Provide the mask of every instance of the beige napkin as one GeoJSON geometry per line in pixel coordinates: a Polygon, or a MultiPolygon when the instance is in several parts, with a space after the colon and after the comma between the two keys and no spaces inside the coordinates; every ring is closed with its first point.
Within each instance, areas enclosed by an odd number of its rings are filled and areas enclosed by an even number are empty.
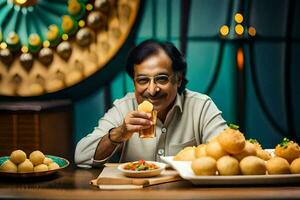
{"type": "Polygon", "coordinates": [[[147,178],[132,178],[126,177],[122,174],[123,173],[116,168],[118,167],[113,165],[113,166],[109,165],[111,166],[106,166],[98,177],[97,179],[91,180],[91,184],[95,186],[97,186],[101,189],[111,190],[134,189],[141,189],[144,187],[152,185],[170,182],[175,181],[182,180],[179,175],[175,170],[166,170],[164,171],[158,176],[147,178]]]}

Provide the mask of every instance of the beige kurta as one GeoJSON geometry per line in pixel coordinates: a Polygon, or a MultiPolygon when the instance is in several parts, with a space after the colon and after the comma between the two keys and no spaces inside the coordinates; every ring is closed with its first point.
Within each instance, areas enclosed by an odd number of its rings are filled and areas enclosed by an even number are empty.
{"type": "MultiPolygon", "coordinates": [[[[202,143],[206,143],[211,138],[219,133],[227,127],[225,120],[221,117],[221,112],[210,98],[206,95],[191,91],[186,89],[181,95],[177,94],[176,100],[174,105],[167,115],[165,122],[163,124],[158,118],[156,128],[156,138],[140,139],[138,133],[134,133],[133,135],[123,146],[120,162],[133,161],[141,159],[148,160],[154,160],[159,161],[161,156],[173,156],[186,146],[195,146],[202,143]]],[[[106,162],[109,158],[99,161],[93,159],[97,146],[102,137],[107,134],[110,129],[117,127],[121,125],[127,113],[138,108],[134,93],[128,93],[126,96],[115,101],[112,108],[100,119],[98,125],[93,132],[89,134],[78,142],[75,153],[75,163],[80,167],[90,167],[100,165],[106,162]]]]}

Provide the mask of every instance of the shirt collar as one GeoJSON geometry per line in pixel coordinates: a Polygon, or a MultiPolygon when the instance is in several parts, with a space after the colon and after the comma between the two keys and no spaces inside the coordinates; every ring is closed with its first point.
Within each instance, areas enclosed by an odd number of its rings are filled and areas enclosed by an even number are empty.
{"type": "Polygon", "coordinates": [[[180,111],[181,113],[183,109],[182,110],[183,104],[182,106],[183,98],[183,94],[181,94],[177,93],[175,102],[174,103],[174,107],[173,105],[174,108],[178,107],[180,111]]]}

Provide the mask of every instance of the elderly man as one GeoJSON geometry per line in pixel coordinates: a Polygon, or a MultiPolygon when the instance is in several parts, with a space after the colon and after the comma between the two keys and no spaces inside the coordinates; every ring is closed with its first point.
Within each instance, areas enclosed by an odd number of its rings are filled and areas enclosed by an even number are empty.
{"type": "Polygon", "coordinates": [[[124,97],[115,101],[112,108],[99,120],[99,123],[92,133],[81,139],[77,145],[75,153],[75,162],[80,167],[94,167],[99,166],[108,161],[111,156],[115,154],[118,149],[121,150],[120,162],[133,161],[141,159],[148,160],[159,160],[161,156],[173,156],[186,146],[195,146],[202,143],[206,143],[211,138],[219,133],[227,127],[225,120],[222,118],[221,113],[211,99],[206,95],[185,89],[187,82],[185,78],[187,67],[184,57],[172,43],[153,40],[146,40],[133,49],[129,54],[126,68],[127,72],[133,80],[135,91],[134,93],[129,93],[124,97]],[[137,106],[145,100],[152,102],[154,109],[158,112],[156,123],[156,137],[144,139],[140,138],[138,133],[140,130],[149,128],[153,123],[151,119],[151,113],[137,111],[137,106]]]}

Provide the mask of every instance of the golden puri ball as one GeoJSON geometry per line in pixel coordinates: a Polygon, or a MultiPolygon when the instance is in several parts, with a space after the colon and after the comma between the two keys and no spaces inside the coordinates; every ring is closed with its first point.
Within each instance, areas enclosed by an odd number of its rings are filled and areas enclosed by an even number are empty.
{"type": "Polygon", "coordinates": [[[240,153],[244,149],[246,142],[244,135],[238,130],[230,128],[226,128],[225,130],[221,132],[218,136],[218,140],[224,150],[231,154],[236,154],[240,153]]]}
{"type": "Polygon", "coordinates": [[[239,153],[234,155],[235,158],[240,161],[241,160],[245,157],[250,156],[256,156],[256,149],[254,145],[255,144],[253,144],[248,141],[247,140],[244,148],[242,151],[242,152],[239,153]]]}
{"type": "Polygon", "coordinates": [[[26,159],[26,160],[18,165],[18,172],[20,173],[24,173],[33,172],[33,166],[32,162],[28,159],[26,159]]]}
{"type": "Polygon", "coordinates": [[[248,156],[244,158],[240,161],[240,169],[243,175],[262,175],[266,174],[266,170],[265,161],[255,156],[248,156]]]}
{"type": "Polygon", "coordinates": [[[290,163],[295,159],[299,157],[300,157],[300,148],[298,144],[292,141],[289,141],[288,143],[284,145],[278,144],[275,149],[275,154],[276,156],[284,158],[290,163]]]}
{"type": "Polygon", "coordinates": [[[290,166],[290,170],[292,174],[300,174],[300,157],[298,158],[293,160],[293,161],[290,166]]]}
{"type": "Polygon", "coordinates": [[[286,159],[279,157],[274,157],[270,159],[266,162],[266,166],[268,173],[269,174],[289,174],[290,172],[290,167],[288,161],[286,159]]]}
{"type": "Polygon", "coordinates": [[[4,161],[0,167],[0,171],[3,172],[17,173],[17,168],[16,164],[15,164],[10,160],[6,160],[5,163],[4,161]]]}
{"type": "Polygon", "coordinates": [[[258,157],[266,161],[270,159],[272,158],[270,157],[272,157],[270,153],[262,149],[256,149],[256,153],[257,157],[258,157]]]}
{"type": "Polygon", "coordinates": [[[202,157],[207,156],[206,149],[206,144],[201,144],[197,146],[195,150],[196,159],[197,158],[198,158],[202,157]]]}
{"type": "Polygon", "coordinates": [[[173,159],[177,161],[192,161],[196,159],[195,151],[195,147],[185,147],[185,148],[181,150],[178,154],[175,155],[173,159]]]}
{"type": "Polygon", "coordinates": [[[41,172],[48,171],[48,166],[45,164],[40,164],[34,167],[34,172],[41,172]]]}
{"type": "Polygon", "coordinates": [[[270,153],[262,148],[262,146],[256,141],[258,140],[252,139],[251,139],[247,142],[250,142],[255,147],[256,151],[256,156],[266,161],[267,160],[268,160],[272,157],[270,153]]]}
{"type": "Polygon", "coordinates": [[[45,156],[41,151],[35,150],[37,151],[33,151],[29,156],[30,161],[32,162],[34,166],[41,164],[42,164],[45,158],[45,156]]]}
{"type": "Polygon", "coordinates": [[[219,142],[215,140],[216,141],[212,141],[207,144],[206,148],[206,152],[208,156],[212,157],[217,160],[218,159],[222,157],[223,156],[228,155],[228,154],[222,147],[219,142]]]}
{"type": "Polygon", "coordinates": [[[17,164],[21,163],[25,161],[27,157],[26,158],[26,153],[24,151],[20,150],[16,150],[12,152],[10,156],[10,160],[17,165],[17,164]]]}
{"type": "Polygon", "coordinates": [[[197,158],[196,160],[192,161],[192,165],[191,165],[193,172],[197,175],[216,175],[217,168],[216,164],[216,160],[214,158],[207,156],[205,157],[197,158]]]}
{"type": "Polygon", "coordinates": [[[48,165],[48,169],[51,170],[59,169],[60,167],[57,163],[53,162],[48,165]]]}
{"type": "Polygon", "coordinates": [[[43,164],[44,164],[48,165],[54,161],[50,158],[46,157],[45,158],[43,162],[43,164]]]}
{"type": "Polygon", "coordinates": [[[217,168],[220,176],[221,175],[236,175],[240,174],[240,170],[239,163],[237,159],[231,156],[224,156],[217,160],[217,168]]]}

